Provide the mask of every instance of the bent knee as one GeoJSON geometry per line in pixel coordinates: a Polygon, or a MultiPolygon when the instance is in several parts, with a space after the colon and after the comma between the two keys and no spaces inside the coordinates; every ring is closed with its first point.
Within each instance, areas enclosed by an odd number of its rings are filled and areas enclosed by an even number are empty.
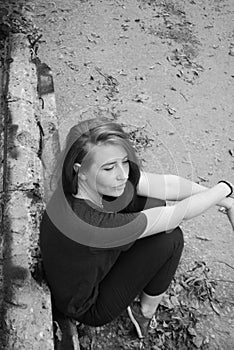
{"type": "Polygon", "coordinates": [[[184,244],[184,238],[182,229],[179,226],[173,230],[173,233],[172,233],[175,238],[177,244],[181,246],[183,250],[184,244]]]}
{"type": "Polygon", "coordinates": [[[178,226],[179,227],[176,227],[173,231],[174,235],[176,235],[180,241],[181,240],[183,242],[184,242],[184,238],[182,229],[178,226]]]}
{"type": "Polygon", "coordinates": [[[183,250],[184,244],[184,238],[182,229],[179,226],[174,229],[166,232],[167,238],[174,243],[174,246],[180,246],[183,250]]]}

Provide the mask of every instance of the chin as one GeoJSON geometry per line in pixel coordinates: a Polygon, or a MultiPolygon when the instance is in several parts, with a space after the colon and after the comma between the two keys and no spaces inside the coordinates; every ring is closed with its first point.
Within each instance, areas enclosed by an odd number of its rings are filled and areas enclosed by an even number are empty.
{"type": "Polygon", "coordinates": [[[102,195],[110,197],[119,197],[124,193],[124,189],[120,189],[122,190],[114,190],[103,193],[102,194],[102,195]]]}
{"type": "Polygon", "coordinates": [[[123,193],[124,192],[120,193],[117,193],[119,194],[115,193],[113,195],[113,193],[110,195],[108,195],[112,197],[116,197],[116,198],[121,196],[123,193]]]}
{"type": "Polygon", "coordinates": [[[117,197],[121,196],[124,192],[124,188],[120,190],[118,189],[117,191],[117,189],[112,192],[111,196],[116,197],[117,197]]]}

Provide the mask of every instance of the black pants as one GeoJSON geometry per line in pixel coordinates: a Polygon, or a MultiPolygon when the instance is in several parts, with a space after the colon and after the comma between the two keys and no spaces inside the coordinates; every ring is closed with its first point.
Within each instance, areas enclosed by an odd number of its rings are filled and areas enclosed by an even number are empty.
{"type": "MultiPolygon", "coordinates": [[[[183,234],[179,227],[170,233],[161,233],[137,240],[129,250],[121,253],[115,264],[101,283],[98,297],[95,303],[79,320],[82,323],[93,326],[101,326],[111,321],[123,312],[139,293],[143,291],[149,295],[159,295],[167,290],[173,278],[179,262],[183,248],[183,234]]],[[[153,201],[147,206],[150,207],[159,205],[158,201],[153,201]]]]}

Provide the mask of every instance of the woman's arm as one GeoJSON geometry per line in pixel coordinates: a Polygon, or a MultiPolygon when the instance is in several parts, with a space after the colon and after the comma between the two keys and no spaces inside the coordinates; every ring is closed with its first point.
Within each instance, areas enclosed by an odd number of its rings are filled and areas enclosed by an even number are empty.
{"type": "Polygon", "coordinates": [[[226,197],[230,192],[230,188],[224,183],[219,183],[210,189],[193,195],[192,196],[182,200],[174,205],[166,207],[159,207],[148,209],[143,211],[147,218],[147,226],[143,234],[139,238],[165,231],[171,230],[177,227],[183,220],[187,220],[195,217],[203,213],[207,210],[214,205],[218,203],[226,197]]]}
{"type": "MultiPolygon", "coordinates": [[[[145,172],[142,172],[138,185],[137,189],[137,193],[142,196],[152,197],[155,198],[172,201],[180,201],[191,196],[208,190],[209,188],[186,179],[175,175],[163,175],[145,172]]],[[[217,205],[223,206],[228,209],[232,204],[232,198],[225,198],[220,201],[217,205]]]]}

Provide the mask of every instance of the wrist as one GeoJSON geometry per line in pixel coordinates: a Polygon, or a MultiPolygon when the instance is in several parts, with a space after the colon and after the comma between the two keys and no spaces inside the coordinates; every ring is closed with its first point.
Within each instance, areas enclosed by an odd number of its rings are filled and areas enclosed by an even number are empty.
{"type": "Polygon", "coordinates": [[[227,207],[226,208],[227,212],[228,211],[234,208],[234,199],[231,204],[227,207]]]}
{"type": "Polygon", "coordinates": [[[218,205],[220,205],[220,206],[225,208],[227,210],[231,209],[234,205],[234,199],[230,197],[226,197],[228,198],[225,198],[221,201],[220,202],[218,205]]]}
{"type": "Polygon", "coordinates": [[[231,183],[224,180],[222,180],[217,183],[220,184],[225,185],[228,190],[229,188],[229,192],[226,196],[227,198],[231,196],[233,193],[233,185],[231,183]]]}

